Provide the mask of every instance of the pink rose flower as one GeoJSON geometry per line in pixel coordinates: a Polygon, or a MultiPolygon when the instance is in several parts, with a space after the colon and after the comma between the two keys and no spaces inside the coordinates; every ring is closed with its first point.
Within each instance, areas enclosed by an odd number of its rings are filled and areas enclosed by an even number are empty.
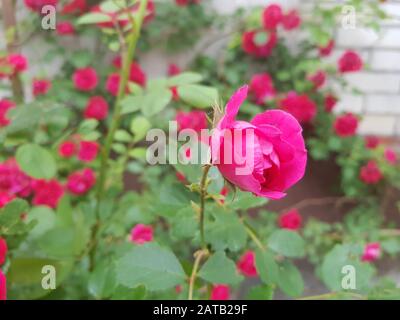
{"type": "Polygon", "coordinates": [[[380,257],[381,253],[381,248],[380,243],[374,242],[376,243],[370,243],[365,246],[363,256],[362,254],[361,260],[365,262],[372,262],[376,260],[380,257]]]}
{"type": "Polygon", "coordinates": [[[308,78],[309,81],[313,83],[314,87],[314,89],[318,89],[322,87],[325,84],[326,80],[326,74],[324,71],[320,70],[319,70],[314,73],[309,75],[308,78]]]}
{"type": "Polygon", "coordinates": [[[322,57],[329,56],[331,53],[335,44],[334,40],[332,39],[325,45],[327,46],[321,46],[318,48],[319,54],[322,57]]]}
{"type": "Polygon", "coordinates": [[[337,101],[337,97],[330,93],[325,96],[324,101],[325,111],[327,112],[331,112],[336,104],[338,100],[337,101]]]}
{"type": "Polygon", "coordinates": [[[10,120],[7,116],[8,111],[11,109],[16,107],[15,103],[7,99],[1,99],[0,102],[0,128],[3,127],[7,126],[10,124],[10,120]]]}
{"type": "Polygon", "coordinates": [[[358,54],[359,53],[349,50],[345,52],[344,52],[342,56],[340,58],[338,62],[338,69],[341,73],[354,72],[361,70],[363,66],[363,62],[358,54]]]}
{"type": "Polygon", "coordinates": [[[255,265],[255,253],[252,251],[247,251],[242,255],[237,263],[237,268],[239,272],[248,277],[256,277],[258,274],[255,265]]]}
{"type": "Polygon", "coordinates": [[[2,266],[5,262],[8,250],[7,244],[4,238],[0,237],[0,266],[2,266]]]}
{"type": "Polygon", "coordinates": [[[7,193],[8,192],[0,191],[0,208],[2,208],[4,207],[10,202],[16,198],[15,195],[7,193]]]}
{"type": "Polygon", "coordinates": [[[152,226],[148,225],[141,224],[137,224],[131,231],[131,241],[136,244],[144,244],[144,243],[153,241],[153,230],[152,226]]]}
{"type": "Polygon", "coordinates": [[[295,117],[302,124],[311,122],[315,117],[317,113],[317,107],[314,101],[311,100],[307,95],[303,94],[299,95],[295,92],[289,92],[285,98],[280,102],[280,107],[295,117]]]}
{"type": "Polygon", "coordinates": [[[360,169],[360,178],[365,184],[369,184],[372,185],[378,183],[383,177],[383,175],[377,164],[374,160],[370,160],[369,162],[360,169]]]}
{"type": "Polygon", "coordinates": [[[214,285],[211,292],[210,300],[229,300],[230,298],[230,287],[227,285],[217,284],[219,285],[214,285]]]}
{"type": "Polygon", "coordinates": [[[253,76],[250,83],[250,92],[254,98],[257,104],[261,105],[265,103],[267,100],[271,99],[275,96],[276,92],[274,87],[273,84],[272,79],[269,74],[265,73],[260,73],[262,74],[257,74],[253,75],[253,76]]]}
{"type": "Polygon", "coordinates": [[[186,129],[192,129],[196,131],[196,132],[200,132],[202,129],[206,129],[207,127],[207,120],[206,115],[204,111],[197,110],[193,110],[188,112],[180,111],[177,112],[175,120],[177,121],[178,127],[178,131],[180,131],[186,129]]]}
{"type": "Polygon", "coordinates": [[[4,162],[0,163],[0,192],[2,192],[2,198],[1,203],[5,204],[12,200],[15,196],[26,197],[30,195],[32,190],[32,179],[23,172],[20,169],[14,158],[10,158],[4,162]]]}
{"type": "Polygon", "coordinates": [[[113,73],[109,75],[106,81],[106,90],[111,94],[114,96],[117,96],[119,88],[120,82],[120,78],[119,74],[115,73],[113,73]]]}
{"type": "Polygon", "coordinates": [[[241,105],[247,97],[248,87],[244,86],[235,93],[227,104],[225,113],[213,133],[211,147],[213,164],[215,164],[223,176],[242,190],[251,192],[256,195],[273,199],[279,199],[285,196],[285,191],[296,183],[303,177],[307,160],[307,153],[302,135],[302,129],[297,120],[289,114],[280,110],[269,110],[255,116],[251,122],[239,121],[235,119],[241,105]],[[243,157],[239,161],[238,153],[243,157]]]}
{"type": "Polygon", "coordinates": [[[276,29],[276,28],[280,22],[281,23],[283,17],[282,10],[280,6],[276,4],[272,4],[267,6],[264,10],[262,14],[262,22],[265,29],[276,29]]]}
{"type": "Polygon", "coordinates": [[[334,129],[336,133],[339,137],[350,137],[355,135],[358,127],[358,120],[356,116],[349,112],[337,117],[335,120],[334,125],[334,129]]]}
{"type": "Polygon", "coordinates": [[[370,150],[376,149],[376,148],[380,143],[380,139],[378,137],[374,136],[369,136],[365,137],[365,145],[367,149],[372,149],[370,150]]]}
{"type": "Polygon", "coordinates": [[[92,169],[88,168],[83,169],[70,174],[67,180],[67,188],[72,194],[77,195],[81,195],[85,194],[94,186],[96,182],[96,178],[94,173],[92,169]]]}
{"type": "Polygon", "coordinates": [[[107,102],[103,97],[99,96],[94,96],[89,99],[89,100],[84,111],[84,117],[87,119],[91,119],[102,120],[108,117],[108,111],[109,107],[107,102]]]}
{"type": "Polygon", "coordinates": [[[64,158],[69,158],[76,154],[77,149],[75,143],[71,141],[64,141],[59,145],[58,152],[59,155],[64,158]]]}
{"type": "Polygon", "coordinates": [[[280,215],[278,222],[280,228],[292,230],[296,230],[300,229],[302,222],[302,218],[297,209],[293,209],[289,211],[280,215]]]}
{"type": "Polygon", "coordinates": [[[243,51],[250,55],[260,58],[264,58],[269,56],[276,45],[277,41],[277,34],[273,31],[269,31],[271,32],[260,30],[262,31],[257,31],[248,31],[243,33],[242,38],[242,45],[243,51]],[[258,44],[255,39],[258,32],[267,33],[267,40],[262,44],[258,44]]]}
{"type": "Polygon", "coordinates": [[[387,162],[392,165],[395,165],[397,161],[397,155],[395,151],[393,149],[387,148],[384,153],[384,156],[387,162]]]}
{"type": "Polygon", "coordinates": [[[94,89],[97,85],[98,83],[98,79],[96,71],[92,68],[91,67],[87,67],[85,68],[81,68],[76,70],[73,75],[73,81],[76,89],[80,90],[81,91],[90,91],[94,89]]]}
{"type": "Polygon", "coordinates": [[[145,86],[146,84],[146,75],[142,69],[139,64],[133,62],[130,66],[129,81],[131,81],[141,86],[145,86]]]}
{"type": "Polygon", "coordinates": [[[1,269],[0,270],[0,300],[6,300],[7,295],[7,291],[6,282],[7,282],[6,278],[1,269]]]}
{"type": "Polygon", "coordinates": [[[86,0],[71,0],[66,4],[64,5],[61,11],[61,14],[80,14],[84,13],[87,9],[87,7],[86,0]]]}
{"type": "Polygon", "coordinates": [[[73,24],[71,22],[67,21],[63,21],[56,24],[56,31],[58,35],[62,36],[67,35],[72,35],[75,33],[75,29],[73,24]]]}
{"type": "Polygon", "coordinates": [[[299,27],[301,23],[301,19],[297,11],[293,9],[283,16],[281,21],[284,29],[289,31],[295,29],[299,27]]]}
{"type": "Polygon", "coordinates": [[[41,95],[45,95],[50,89],[52,84],[51,83],[49,80],[45,79],[34,79],[32,85],[32,89],[34,97],[35,96],[41,95]]]}
{"type": "Polygon", "coordinates": [[[33,181],[33,187],[34,195],[32,203],[36,206],[44,205],[54,209],[58,204],[64,193],[64,189],[62,185],[55,179],[51,180],[47,180],[41,179],[33,181]]]}
{"type": "Polygon", "coordinates": [[[12,74],[14,75],[21,72],[25,71],[28,67],[28,62],[25,56],[21,54],[9,54],[7,57],[7,61],[8,63],[12,68],[13,69],[12,74]]]}
{"type": "Polygon", "coordinates": [[[173,64],[169,64],[168,69],[168,73],[167,71],[168,76],[173,76],[177,75],[181,73],[181,70],[179,66],[175,64],[171,63],[173,64]]]}
{"type": "Polygon", "coordinates": [[[99,149],[99,145],[97,142],[93,141],[81,141],[80,144],[78,154],[78,159],[83,162],[90,162],[94,160],[97,156],[99,149]]]}
{"type": "Polygon", "coordinates": [[[47,5],[56,6],[58,2],[58,0],[24,0],[25,5],[30,9],[33,11],[35,11],[41,13],[41,10],[43,6],[47,5]]]}

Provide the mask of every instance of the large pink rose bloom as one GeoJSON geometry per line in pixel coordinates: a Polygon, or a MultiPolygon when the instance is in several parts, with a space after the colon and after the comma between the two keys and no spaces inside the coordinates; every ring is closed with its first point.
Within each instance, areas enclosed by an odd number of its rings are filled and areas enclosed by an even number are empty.
{"type": "Polygon", "coordinates": [[[285,196],[285,191],[299,181],[304,176],[307,158],[307,154],[300,124],[293,116],[283,110],[269,110],[257,115],[251,122],[239,121],[235,119],[241,105],[247,97],[248,87],[244,86],[235,93],[227,104],[224,116],[219,122],[212,138],[212,160],[225,178],[243,190],[251,192],[256,195],[272,199],[279,199],[285,196]],[[240,154],[246,161],[235,156],[235,154],[240,154]],[[242,140],[236,137],[242,133],[242,140]],[[251,139],[245,139],[249,133],[251,139]],[[232,156],[224,157],[228,153],[232,156]]]}

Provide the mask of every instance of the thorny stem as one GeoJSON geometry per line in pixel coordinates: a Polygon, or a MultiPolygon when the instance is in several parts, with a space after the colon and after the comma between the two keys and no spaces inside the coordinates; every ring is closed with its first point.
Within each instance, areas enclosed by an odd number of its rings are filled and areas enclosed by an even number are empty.
{"type": "Polygon", "coordinates": [[[207,249],[203,249],[203,250],[198,251],[194,254],[195,258],[195,260],[191,275],[189,282],[189,287],[188,300],[193,300],[193,296],[194,286],[198,270],[200,265],[201,259],[209,253],[207,249]]]}
{"type": "Polygon", "coordinates": [[[201,244],[204,249],[206,246],[204,234],[204,218],[205,204],[205,200],[207,193],[207,185],[206,185],[208,173],[212,165],[208,164],[204,166],[203,170],[203,174],[200,183],[200,232],[201,244]]]}
{"type": "Polygon", "coordinates": [[[120,81],[118,93],[114,105],[114,112],[111,123],[110,128],[106,137],[104,148],[102,148],[99,181],[97,187],[97,193],[96,197],[97,199],[95,211],[97,220],[92,230],[92,248],[89,255],[90,261],[90,265],[89,269],[93,271],[94,265],[94,259],[97,247],[97,237],[101,224],[99,211],[100,209],[100,202],[103,197],[108,170],[108,162],[112,144],[113,142],[115,133],[119,126],[121,118],[121,102],[126,93],[126,88],[128,81],[130,66],[131,62],[133,59],[139,37],[147,6],[148,0],[141,0],[138,12],[136,23],[132,22],[132,30],[127,39],[128,47],[122,52],[123,58],[123,65],[120,72],[120,81]]]}

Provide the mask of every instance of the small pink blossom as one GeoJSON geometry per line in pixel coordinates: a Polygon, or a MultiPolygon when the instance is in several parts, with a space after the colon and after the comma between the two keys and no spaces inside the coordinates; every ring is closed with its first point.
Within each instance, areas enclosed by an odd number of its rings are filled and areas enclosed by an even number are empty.
{"type": "Polygon", "coordinates": [[[240,258],[237,263],[237,268],[241,274],[242,273],[244,276],[251,277],[256,277],[258,274],[255,265],[255,253],[252,251],[246,251],[240,258]]]}
{"type": "Polygon", "coordinates": [[[363,256],[362,254],[361,260],[365,262],[372,262],[376,260],[380,257],[381,253],[381,248],[380,243],[376,242],[374,243],[370,243],[365,246],[363,256]]]}
{"type": "Polygon", "coordinates": [[[276,93],[271,76],[267,73],[257,74],[253,75],[252,79],[251,79],[249,92],[254,98],[257,104],[262,105],[267,101],[273,98],[276,94],[276,93]]]}
{"type": "Polygon", "coordinates": [[[384,153],[384,156],[386,160],[389,164],[394,165],[396,164],[398,159],[397,156],[396,152],[392,149],[391,148],[387,148],[384,153]]]}
{"type": "Polygon", "coordinates": [[[93,170],[89,168],[85,168],[85,169],[73,173],[68,177],[67,184],[67,188],[72,194],[77,195],[83,195],[87,193],[94,185],[96,183],[96,179],[95,174],[93,170]]]}
{"type": "Polygon", "coordinates": [[[370,160],[369,162],[360,169],[360,179],[366,184],[371,184],[369,185],[377,184],[383,177],[383,175],[377,164],[374,160],[370,160]]]}
{"type": "Polygon", "coordinates": [[[0,266],[2,266],[5,262],[8,250],[8,247],[6,242],[4,238],[0,237],[0,266]]]}
{"type": "Polygon", "coordinates": [[[152,226],[148,225],[141,224],[137,224],[131,231],[131,241],[135,243],[136,244],[144,244],[144,243],[153,241],[153,230],[152,226]]]}
{"type": "Polygon", "coordinates": [[[64,193],[64,189],[62,185],[56,179],[48,180],[41,179],[33,181],[33,188],[34,196],[32,202],[35,206],[45,205],[51,208],[56,208],[58,204],[64,193]]]}
{"type": "Polygon", "coordinates": [[[292,230],[296,230],[300,229],[302,222],[302,218],[297,209],[293,209],[289,211],[280,215],[278,222],[280,228],[292,230]]]}
{"type": "Polygon", "coordinates": [[[47,94],[47,93],[50,89],[52,84],[49,80],[45,79],[34,79],[32,85],[33,96],[43,95],[47,94]]]}
{"type": "Polygon", "coordinates": [[[230,298],[230,287],[227,285],[217,284],[219,285],[214,285],[211,292],[210,300],[229,300],[230,298]]]}
{"type": "Polygon", "coordinates": [[[93,141],[81,141],[79,147],[78,155],[78,159],[83,162],[90,162],[94,160],[97,156],[99,149],[99,145],[97,142],[93,141]]]}
{"type": "Polygon", "coordinates": [[[0,300],[6,300],[7,296],[7,285],[6,287],[7,280],[1,269],[0,270],[0,300]]]}

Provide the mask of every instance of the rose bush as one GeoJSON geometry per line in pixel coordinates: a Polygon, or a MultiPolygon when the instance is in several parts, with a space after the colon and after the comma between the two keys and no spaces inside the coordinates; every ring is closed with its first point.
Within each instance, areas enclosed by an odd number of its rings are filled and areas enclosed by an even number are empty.
{"type": "MultiPolygon", "coordinates": [[[[393,223],[384,219],[388,191],[400,188],[397,154],[376,137],[357,136],[359,118],[351,114],[335,114],[335,104],[340,98],[330,85],[333,80],[347,87],[342,74],[366,68],[358,52],[346,51],[333,66],[324,60],[334,51],[333,30],[339,7],[315,9],[312,22],[294,9],[285,10],[276,4],[256,9],[248,15],[239,10],[231,19],[220,17],[207,7],[207,1],[87,1],[83,0],[53,1],[24,1],[27,23],[50,48],[40,63],[45,64],[62,57],[62,66],[56,75],[39,74],[26,56],[20,53],[23,38],[9,38],[7,48],[0,52],[0,78],[7,92],[0,105],[0,299],[155,299],[272,299],[277,291],[288,297],[302,297],[305,285],[297,259],[308,259],[315,267],[316,273],[330,293],[323,297],[344,298],[399,298],[399,290],[391,281],[373,282],[374,262],[383,257],[400,253],[399,231],[393,223]],[[308,156],[320,161],[334,157],[341,168],[340,195],[334,203],[350,201],[353,205],[341,221],[330,223],[306,216],[307,199],[278,213],[265,208],[269,199],[281,199],[296,184],[301,186],[308,156]],[[177,120],[176,131],[214,129],[209,139],[199,139],[211,145],[211,158],[204,164],[149,165],[146,161],[146,135],[150,128],[168,129],[168,120],[177,120]],[[154,47],[163,47],[168,52],[190,51],[192,60],[187,65],[165,64],[166,76],[154,79],[148,76],[140,64],[142,55],[154,47]],[[230,27],[228,48],[220,50],[216,59],[202,55],[203,46],[196,42],[203,30],[211,27],[225,31],[230,27]],[[40,30],[41,8],[48,4],[57,6],[57,24],[55,32],[40,30]],[[355,291],[341,288],[342,266],[352,264],[360,277],[355,291]],[[43,290],[39,276],[44,265],[53,265],[57,271],[56,290],[43,290]],[[244,150],[252,171],[238,175],[241,163],[224,162],[225,152],[232,155],[244,150]],[[297,45],[298,51],[290,51],[287,38],[300,30],[309,35],[297,45]],[[239,144],[229,133],[249,133],[253,144],[239,144]],[[31,85],[31,95],[23,96],[22,83],[31,85]],[[228,101],[225,110],[218,106],[221,101],[228,101]],[[86,47],[89,38],[95,47],[86,47]],[[248,278],[257,279],[255,286],[248,278]]],[[[179,142],[185,158],[191,159],[195,151],[190,144],[179,142]]],[[[359,9],[384,15],[374,1],[359,9]]],[[[23,23],[7,26],[18,30],[14,37],[26,33],[23,23]]],[[[8,14],[15,14],[12,8],[4,8],[8,14]]],[[[168,138],[168,147],[175,142],[168,138]]]]}

